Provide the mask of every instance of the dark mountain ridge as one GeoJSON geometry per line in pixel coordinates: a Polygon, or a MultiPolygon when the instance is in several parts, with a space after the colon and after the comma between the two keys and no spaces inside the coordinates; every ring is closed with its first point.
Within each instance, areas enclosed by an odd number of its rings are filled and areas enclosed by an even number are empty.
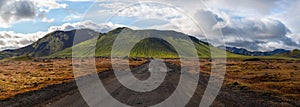
{"type": "Polygon", "coordinates": [[[244,55],[251,56],[270,56],[280,54],[286,53],[290,52],[290,50],[280,49],[276,49],[272,51],[263,52],[261,51],[250,51],[246,49],[242,48],[232,47],[219,46],[220,49],[226,49],[226,51],[232,52],[232,53],[244,55]]]}
{"type": "Polygon", "coordinates": [[[29,45],[18,49],[14,49],[6,50],[0,52],[0,59],[2,59],[17,56],[25,56],[23,55],[34,57],[38,57],[47,56],[49,55],[57,52],[70,47],[73,46],[73,42],[75,45],[77,44],[90,39],[94,38],[95,36],[101,34],[97,32],[89,29],[79,29],[81,30],[62,31],[55,31],[50,33],[46,35],[42,38],[35,42],[29,45]],[[76,31],[80,31],[84,36],[81,37],[80,41],[78,41],[74,42],[75,33],[76,31]]]}

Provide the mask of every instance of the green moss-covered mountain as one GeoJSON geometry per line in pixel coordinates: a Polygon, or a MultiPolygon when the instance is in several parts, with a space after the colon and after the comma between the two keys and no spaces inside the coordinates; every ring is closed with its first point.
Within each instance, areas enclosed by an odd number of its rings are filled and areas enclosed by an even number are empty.
{"type": "Polygon", "coordinates": [[[11,50],[7,50],[0,52],[0,59],[8,58],[13,57],[24,56],[37,57],[41,57],[50,55],[63,50],[67,48],[72,47],[74,43],[75,45],[84,41],[89,40],[93,38],[98,35],[99,35],[99,33],[92,30],[86,29],[80,29],[82,30],[63,31],[57,31],[50,33],[46,35],[42,38],[32,44],[19,49],[11,50]],[[79,31],[81,32],[76,34],[79,35],[81,35],[81,39],[77,41],[74,42],[75,32],[77,31],[79,31]]]}
{"type": "MultiPolygon", "coordinates": [[[[147,38],[142,40],[135,44],[130,52],[129,57],[149,57],[170,58],[178,58],[178,53],[175,48],[170,43],[174,43],[179,50],[185,50],[187,55],[194,50],[193,49],[187,40],[187,38],[191,39],[196,49],[198,56],[206,58],[210,57],[210,51],[218,53],[226,53],[230,57],[246,57],[246,56],[230,53],[212,46],[207,43],[201,41],[194,37],[181,33],[173,31],[146,30],[132,30],[128,28],[118,28],[107,33],[100,37],[85,41],[79,44],[61,51],[54,54],[50,55],[50,57],[72,57],[72,48],[80,51],[75,51],[74,55],[77,55],[77,57],[88,56],[92,56],[94,52],[96,56],[110,56],[112,51],[112,47],[115,41],[118,36],[125,35],[125,38],[122,38],[124,43],[133,44],[140,38],[147,38]],[[161,37],[165,39],[163,40],[156,37],[161,37]],[[96,45],[95,52],[93,50],[96,45]]],[[[115,52],[121,55],[125,55],[124,48],[121,46],[115,48],[115,52]]]]}

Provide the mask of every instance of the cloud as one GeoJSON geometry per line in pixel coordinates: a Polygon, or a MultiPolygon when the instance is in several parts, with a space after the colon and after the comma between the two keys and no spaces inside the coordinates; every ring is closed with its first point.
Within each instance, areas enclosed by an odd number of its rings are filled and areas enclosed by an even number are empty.
{"type": "Polygon", "coordinates": [[[150,19],[150,18],[157,19],[170,19],[180,17],[182,17],[182,14],[178,13],[179,12],[175,9],[164,5],[158,4],[139,4],[137,5],[131,6],[122,10],[117,13],[118,16],[135,17],[140,17],[150,19]]]}
{"type": "Polygon", "coordinates": [[[287,36],[290,32],[290,30],[281,22],[277,20],[271,19],[262,19],[248,18],[244,18],[246,19],[236,20],[232,20],[230,25],[224,26],[222,29],[226,40],[226,37],[232,37],[239,38],[235,41],[229,42],[234,46],[242,46],[252,50],[273,50],[273,49],[281,47],[290,47],[285,49],[297,48],[295,47],[299,46],[297,43],[293,42],[291,38],[287,37],[287,36]],[[259,41],[263,43],[257,44],[256,42],[252,42],[256,44],[254,44],[248,45],[250,44],[245,41],[259,41]],[[244,41],[243,43],[241,42],[236,42],[239,41],[244,41]],[[256,46],[256,49],[254,47],[252,46],[256,46]]]}
{"type": "Polygon", "coordinates": [[[121,27],[126,27],[128,26],[118,24],[114,24],[110,22],[101,24],[97,24],[91,21],[84,21],[82,22],[70,23],[66,23],[60,26],[52,26],[50,27],[48,32],[57,31],[55,30],[60,30],[67,31],[77,29],[90,29],[104,33],[105,33],[116,28],[121,27]]]}
{"type": "Polygon", "coordinates": [[[110,2],[98,2],[89,10],[88,14],[85,15],[87,19],[88,18],[91,17],[93,21],[96,20],[97,20],[96,17],[103,22],[110,18],[110,16],[117,17],[129,18],[134,19],[160,19],[169,20],[174,18],[181,17],[181,13],[180,13],[174,8],[167,5],[155,3],[146,3],[136,4],[136,2],[125,1],[115,2],[117,1],[112,1],[110,2]]]}
{"type": "Polygon", "coordinates": [[[287,1],[281,0],[266,0],[268,1],[262,0],[233,0],[229,1],[225,0],[206,0],[205,3],[209,9],[221,10],[230,12],[231,15],[235,15],[240,16],[240,15],[245,16],[262,15],[260,16],[268,15],[274,12],[274,9],[280,9],[285,8],[283,4],[287,1]]]}
{"type": "Polygon", "coordinates": [[[103,8],[115,10],[118,10],[123,8],[127,6],[129,4],[125,2],[101,2],[103,3],[99,3],[99,6],[103,8]]]}
{"type": "Polygon", "coordinates": [[[41,13],[40,17],[41,16],[43,17],[41,21],[44,22],[52,22],[54,21],[53,17],[52,19],[47,19],[45,16],[46,12],[49,12],[51,9],[66,8],[67,5],[58,3],[57,2],[56,0],[1,0],[0,3],[0,15],[1,13],[0,20],[0,27],[3,28],[7,28],[11,27],[11,25],[16,23],[22,21],[34,20],[36,17],[38,12],[37,11],[38,8],[41,13]]]}
{"type": "Polygon", "coordinates": [[[46,16],[46,12],[44,11],[42,11],[39,16],[40,16],[42,22],[46,22],[49,23],[54,22],[54,18],[48,19],[46,16]]]}
{"type": "Polygon", "coordinates": [[[19,21],[26,20],[34,19],[36,15],[36,12],[35,7],[33,3],[29,1],[17,1],[5,0],[1,0],[0,5],[0,15],[1,13],[0,20],[0,27],[6,28],[10,27],[10,25],[19,21]]]}
{"type": "Polygon", "coordinates": [[[49,23],[54,22],[54,18],[49,19],[45,18],[44,18],[40,21],[49,23]]]}
{"type": "Polygon", "coordinates": [[[63,20],[65,22],[71,21],[83,18],[85,16],[81,14],[72,14],[70,15],[65,17],[63,20]]]}
{"type": "Polygon", "coordinates": [[[12,31],[1,31],[0,34],[0,50],[10,49],[14,49],[26,46],[32,43],[42,37],[46,34],[48,33],[46,32],[39,32],[30,34],[26,34],[16,33],[12,31]]]}
{"type": "Polygon", "coordinates": [[[190,35],[195,36],[201,38],[203,38],[203,34],[202,32],[194,21],[189,18],[191,17],[181,16],[183,17],[175,18],[168,20],[168,23],[160,25],[150,26],[144,28],[146,29],[150,29],[167,30],[172,30],[184,33],[190,35]]]}
{"type": "Polygon", "coordinates": [[[270,39],[276,39],[281,38],[287,35],[290,31],[283,23],[277,20],[265,18],[244,18],[242,19],[231,19],[229,23],[222,28],[224,35],[238,35],[248,38],[254,39],[255,38],[264,40],[263,39],[269,40],[270,39]]]}
{"type": "Polygon", "coordinates": [[[65,8],[69,5],[62,3],[58,3],[58,0],[30,0],[28,1],[32,1],[35,5],[38,9],[39,7],[39,11],[44,11],[48,12],[53,9],[65,8]]]}
{"type": "MultiPolygon", "coordinates": [[[[66,0],[64,1],[77,2],[91,2],[95,0],[66,0]]],[[[60,0],[62,1],[64,0],[60,0]]]]}
{"type": "MultiPolygon", "coordinates": [[[[189,16],[173,7],[168,6],[168,5],[153,3],[147,3],[137,4],[127,3],[127,1],[123,2],[100,2],[96,7],[95,5],[94,10],[98,10],[99,15],[101,15],[97,17],[103,17],[103,15],[109,14],[114,16],[109,18],[112,21],[120,21],[120,20],[127,23],[127,26],[136,26],[139,28],[149,29],[170,30],[174,30],[185,33],[193,35],[199,35],[200,30],[197,27],[193,21],[189,16]],[[157,23],[155,24],[152,23],[157,23]]],[[[90,12],[90,14],[94,14],[96,13],[90,12]]],[[[97,20],[98,19],[91,19],[93,20],[97,20]]],[[[98,20],[103,20],[104,19],[100,19],[98,20]]],[[[91,15],[86,15],[89,16],[91,15]]]]}
{"type": "MultiPolygon", "coordinates": [[[[245,41],[245,44],[250,40],[255,43],[255,40],[267,42],[258,44],[260,45],[255,45],[256,48],[252,48],[250,49],[257,50],[270,50],[276,48],[283,48],[288,49],[299,48],[300,37],[300,30],[298,29],[300,26],[300,22],[298,21],[300,17],[299,11],[300,1],[294,0],[290,1],[282,0],[271,0],[267,1],[261,0],[234,0],[230,1],[222,0],[206,0],[205,3],[207,4],[208,10],[210,10],[219,16],[225,13],[228,17],[227,18],[221,17],[227,22],[226,25],[223,22],[223,26],[227,26],[223,30],[227,35],[232,34],[236,34],[230,37],[232,40],[232,37],[239,38],[240,41],[245,41]]],[[[241,46],[244,44],[238,43],[230,45],[234,46],[241,46]]],[[[245,45],[244,48],[250,48],[245,45]]]]}
{"type": "MultiPolygon", "coordinates": [[[[285,24],[278,20],[270,18],[253,18],[255,17],[240,18],[234,19],[236,18],[224,18],[224,19],[211,12],[207,12],[205,13],[210,13],[211,16],[215,17],[215,18],[218,22],[216,23],[212,23],[208,20],[206,20],[206,26],[213,26],[214,29],[221,29],[224,36],[224,39],[227,44],[231,46],[247,48],[247,49],[252,50],[268,51],[273,50],[277,48],[292,49],[300,47],[299,43],[293,41],[290,37],[291,31],[287,28],[285,24]]],[[[202,18],[205,14],[201,14],[202,18]]]]}
{"type": "Polygon", "coordinates": [[[300,42],[300,36],[299,38],[300,30],[300,21],[299,23],[300,16],[299,12],[300,10],[299,5],[300,7],[300,1],[298,0],[296,1],[287,2],[285,3],[286,7],[286,8],[279,13],[275,14],[272,16],[270,17],[276,18],[280,20],[285,23],[287,27],[289,27],[293,34],[289,35],[295,42],[300,42]]]}

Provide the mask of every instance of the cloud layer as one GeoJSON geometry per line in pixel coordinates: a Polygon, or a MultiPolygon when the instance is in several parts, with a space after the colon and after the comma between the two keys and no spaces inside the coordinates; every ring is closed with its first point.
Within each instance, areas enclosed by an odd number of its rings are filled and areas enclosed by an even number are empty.
{"type": "Polygon", "coordinates": [[[110,31],[119,27],[126,27],[125,25],[115,24],[111,23],[111,22],[100,24],[96,24],[95,22],[91,21],[85,21],[81,22],[71,23],[66,23],[60,26],[51,26],[48,31],[49,32],[58,31],[56,30],[68,31],[76,29],[91,29],[102,33],[106,33],[106,32],[110,31]]]}
{"type": "Polygon", "coordinates": [[[0,32],[0,50],[10,49],[14,49],[18,48],[23,47],[32,43],[36,41],[40,38],[44,36],[47,33],[45,32],[39,32],[31,34],[26,34],[16,33],[12,31],[4,31],[0,32]]]}
{"type": "Polygon", "coordinates": [[[224,36],[224,39],[227,45],[238,47],[246,48],[250,50],[257,51],[257,50],[264,51],[268,51],[280,48],[289,49],[294,49],[300,46],[297,42],[293,41],[290,36],[292,33],[290,29],[282,22],[278,20],[270,18],[245,17],[232,18],[227,14],[223,13],[222,15],[218,15],[212,11],[206,10],[200,10],[196,13],[195,17],[197,21],[202,22],[201,24],[206,26],[213,30],[221,30],[224,36]]]}

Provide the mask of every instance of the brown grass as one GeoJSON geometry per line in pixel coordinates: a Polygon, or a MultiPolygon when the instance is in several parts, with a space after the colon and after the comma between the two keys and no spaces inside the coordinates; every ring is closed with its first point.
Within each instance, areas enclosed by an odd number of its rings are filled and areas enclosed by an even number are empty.
{"type": "MultiPolygon", "coordinates": [[[[75,64],[73,65],[71,59],[51,59],[44,60],[46,59],[38,59],[40,60],[20,61],[0,61],[0,99],[4,99],[12,97],[18,94],[41,89],[41,88],[56,84],[59,84],[73,80],[74,80],[73,70],[73,66],[79,66],[75,64]]],[[[96,61],[97,72],[102,72],[111,69],[110,59],[101,58],[97,58],[96,61]]],[[[142,60],[134,61],[130,61],[130,66],[137,66],[145,62],[147,60],[142,60]]],[[[82,60],[83,64],[89,64],[91,60],[82,60]]],[[[87,73],[83,72],[79,75],[87,75],[87,73]]]]}
{"type": "MultiPolygon", "coordinates": [[[[234,85],[241,88],[246,88],[254,91],[266,93],[272,93],[272,94],[283,98],[287,98],[295,100],[300,101],[300,60],[276,60],[268,59],[257,61],[245,61],[237,59],[228,59],[227,62],[226,73],[225,77],[224,86],[230,86],[234,85]]],[[[211,68],[211,62],[207,59],[200,59],[200,66],[201,72],[209,75],[211,68]]],[[[167,61],[178,65],[181,63],[177,60],[169,60],[167,61]]]]}
{"type": "MultiPolygon", "coordinates": [[[[251,61],[245,61],[237,59],[227,59],[227,65],[224,86],[234,86],[240,89],[248,89],[259,92],[270,93],[277,96],[284,98],[292,99],[300,101],[300,61],[294,60],[275,60],[267,59],[269,60],[251,61]]],[[[72,68],[80,65],[72,64],[72,59],[53,59],[49,60],[43,60],[21,61],[12,61],[0,62],[0,99],[4,99],[12,97],[18,94],[26,92],[40,89],[47,86],[55,84],[59,84],[70,81],[74,79],[72,68]]],[[[110,59],[101,58],[97,58],[96,61],[97,72],[101,72],[106,71],[111,69],[111,63],[110,59]]],[[[209,59],[200,59],[200,66],[201,72],[209,75],[211,68],[211,63],[209,59]]],[[[143,59],[139,60],[130,60],[130,66],[137,66],[141,64],[146,62],[148,60],[143,59]]],[[[179,65],[181,65],[179,61],[175,59],[170,59],[166,61],[179,65]]],[[[91,60],[82,60],[84,66],[88,66],[91,60]]],[[[82,75],[87,75],[85,71],[79,74],[82,75]]]]}

